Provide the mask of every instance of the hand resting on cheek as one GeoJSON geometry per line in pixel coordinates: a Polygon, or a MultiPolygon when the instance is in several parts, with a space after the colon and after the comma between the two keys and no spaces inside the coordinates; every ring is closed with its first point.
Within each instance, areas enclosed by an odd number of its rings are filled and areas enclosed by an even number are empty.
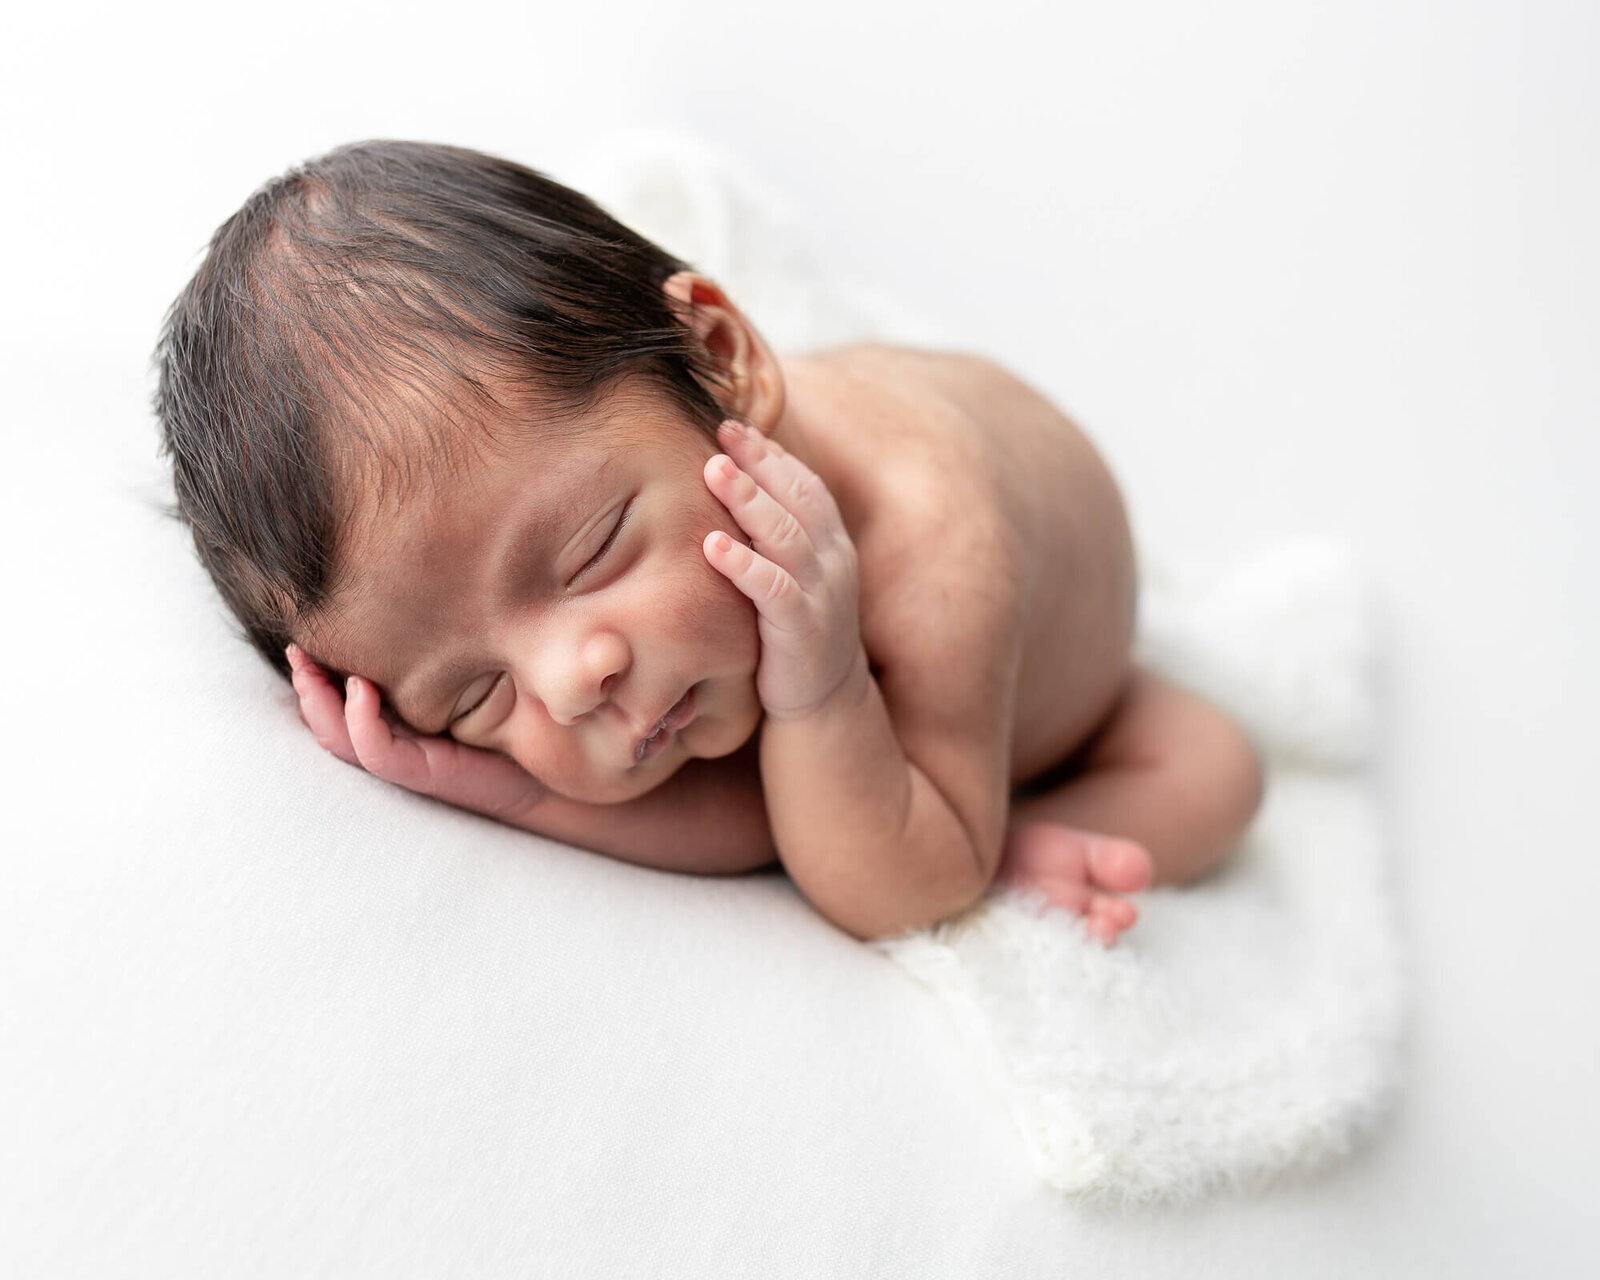
{"type": "Polygon", "coordinates": [[[719,440],[730,453],[713,457],[704,465],[705,482],[749,538],[749,545],[718,531],[707,536],[703,547],[708,561],[757,607],[760,654],[756,689],[768,717],[793,720],[811,715],[834,698],[859,698],[859,685],[869,679],[869,666],[858,623],[858,555],[832,495],[817,475],[773,441],[731,419],[719,428],[719,440]]]}
{"type": "Polygon", "coordinates": [[[552,839],[665,870],[702,874],[741,873],[770,865],[776,853],[764,806],[754,750],[743,750],[717,760],[689,762],[664,783],[634,800],[616,804],[587,804],[558,795],[504,754],[460,743],[449,737],[421,734],[385,715],[379,690],[369,679],[351,675],[343,695],[325,670],[293,643],[287,650],[301,718],[323,748],[342,760],[398,786],[552,839]]]}
{"type": "Polygon", "coordinates": [[[327,672],[294,643],[286,648],[301,718],[324,749],[390,783],[514,825],[526,825],[533,809],[548,797],[549,791],[534,777],[505,755],[462,744],[448,737],[423,735],[384,716],[378,688],[361,676],[349,676],[343,698],[327,672]]]}

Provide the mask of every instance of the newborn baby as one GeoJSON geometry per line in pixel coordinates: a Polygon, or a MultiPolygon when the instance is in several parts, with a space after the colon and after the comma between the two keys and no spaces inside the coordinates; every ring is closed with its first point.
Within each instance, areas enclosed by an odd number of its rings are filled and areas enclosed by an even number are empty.
{"type": "Polygon", "coordinates": [[[157,402],[180,504],[202,560],[252,642],[294,682],[303,719],[326,749],[392,783],[545,835],[650,866],[706,873],[751,870],[777,859],[820,913],[859,938],[893,934],[962,912],[1000,876],[1079,914],[1108,943],[1135,921],[1130,891],[1200,877],[1233,847],[1261,800],[1259,763],[1241,730],[1214,706],[1131,663],[1136,577],[1127,520],[1114,480],[1084,435],[1048,402],[991,362],[970,356],[862,345],[779,359],[724,291],[573,192],[523,167],[459,148],[382,141],[342,148],[266,185],[222,226],[163,329],[157,402]]]}

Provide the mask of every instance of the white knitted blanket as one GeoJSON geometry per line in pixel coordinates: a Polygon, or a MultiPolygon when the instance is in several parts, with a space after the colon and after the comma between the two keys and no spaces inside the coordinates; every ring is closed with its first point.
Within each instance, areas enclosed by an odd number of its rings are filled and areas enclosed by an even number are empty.
{"type": "MultiPolygon", "coordinates": [[[[1337,547],[1294,546],[1216,580],[1146,572],[1141,610],[1142,659],[1231,709],[1251,731],[1269,764],[1268,799],[1237,860],[1204,886],[1141,894],[1139,924],[1110,950],[1091,940],[1075,919],[1013,894],[996,894],[956,921],[879,946],[937,994],[1009,1103],[1034,1166],[1047,1182],[1068,1192],[1122,1200],[1180,1199],[1217,1186],[1315,1166],[1344,1151],[1380,1115],[1396,1081],[1403,1006],[1401,971],[1373,785],[1365,770],[1376,739],[1371,619],[1358,577],[1337,547]]],[[[820,267],[782,207],[709,152],[678,139],[635,136],[597,156],[577,182],[624,219],[722,282],[781,350],[875,336],[911,342],[938,338],[878,294],[839,282],[820,267]]]]}
{"type": "Polygon", "coordinates": [[[1139,924],[1110,950],[1091,940],[1075,920],[1012,894],[996,894],[960,919],[888,944],[883,949],[940,995],[1007,1099],[1039,1175],[1061,1189],[1126,1200],[1182,1199],[1221,1183],[1250,1183],[1285,1170],[1311,1168],[1346,1150],[1380,1115],[1396,1081],[1402,1009],[1401,969],[1373,786],[1362,770],[1374,737],[1368,616],[1349,563],[1334,547],[1290,547],[1214,584],[1146,583],[1144,649],[1148,662],[1230,707],[1253,732],[1269,764],[1268,801],[1235,861],[1203,886],[1142,894],[1139,924]]]}

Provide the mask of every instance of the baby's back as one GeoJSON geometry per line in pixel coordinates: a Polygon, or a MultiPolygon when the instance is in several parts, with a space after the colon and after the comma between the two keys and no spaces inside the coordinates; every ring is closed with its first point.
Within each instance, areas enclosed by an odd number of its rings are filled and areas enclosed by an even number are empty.
{"type": "Polygon", "coordinates": [[[1022,782],[1066,758],[1106,715],[1128,675],[1135,600],[1135,564],[1126,514],[1114,480],[1090,442],[1058,409],[1005,371],[980,358],[862,345],[785,361],[796,450],[806,457],[835,494],[860,555],[862,628],[866,647],[893,702],[896,670],[914,673],[899,691],[900,700],[940,698],[930,680],[988,683],[996,713],[1009,718],[1010,777],[1022,782]]]}

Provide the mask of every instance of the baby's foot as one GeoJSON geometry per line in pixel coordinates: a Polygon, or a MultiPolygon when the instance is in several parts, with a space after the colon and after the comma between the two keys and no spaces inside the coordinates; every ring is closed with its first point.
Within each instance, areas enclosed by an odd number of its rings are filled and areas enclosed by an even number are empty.
{"type": "Polygon", "coordinates": [[[1153,879],[1153,862],[1146,848],[1134,841],[1091,833],[1051,822],[1033,821],[1011,826],[996,882],[1042,893],[1050,904],[1083,916],[1089,932],[1109,945],[1137,920],[1137,907],[1121,895],[1147,888],[1153,879]]]}

